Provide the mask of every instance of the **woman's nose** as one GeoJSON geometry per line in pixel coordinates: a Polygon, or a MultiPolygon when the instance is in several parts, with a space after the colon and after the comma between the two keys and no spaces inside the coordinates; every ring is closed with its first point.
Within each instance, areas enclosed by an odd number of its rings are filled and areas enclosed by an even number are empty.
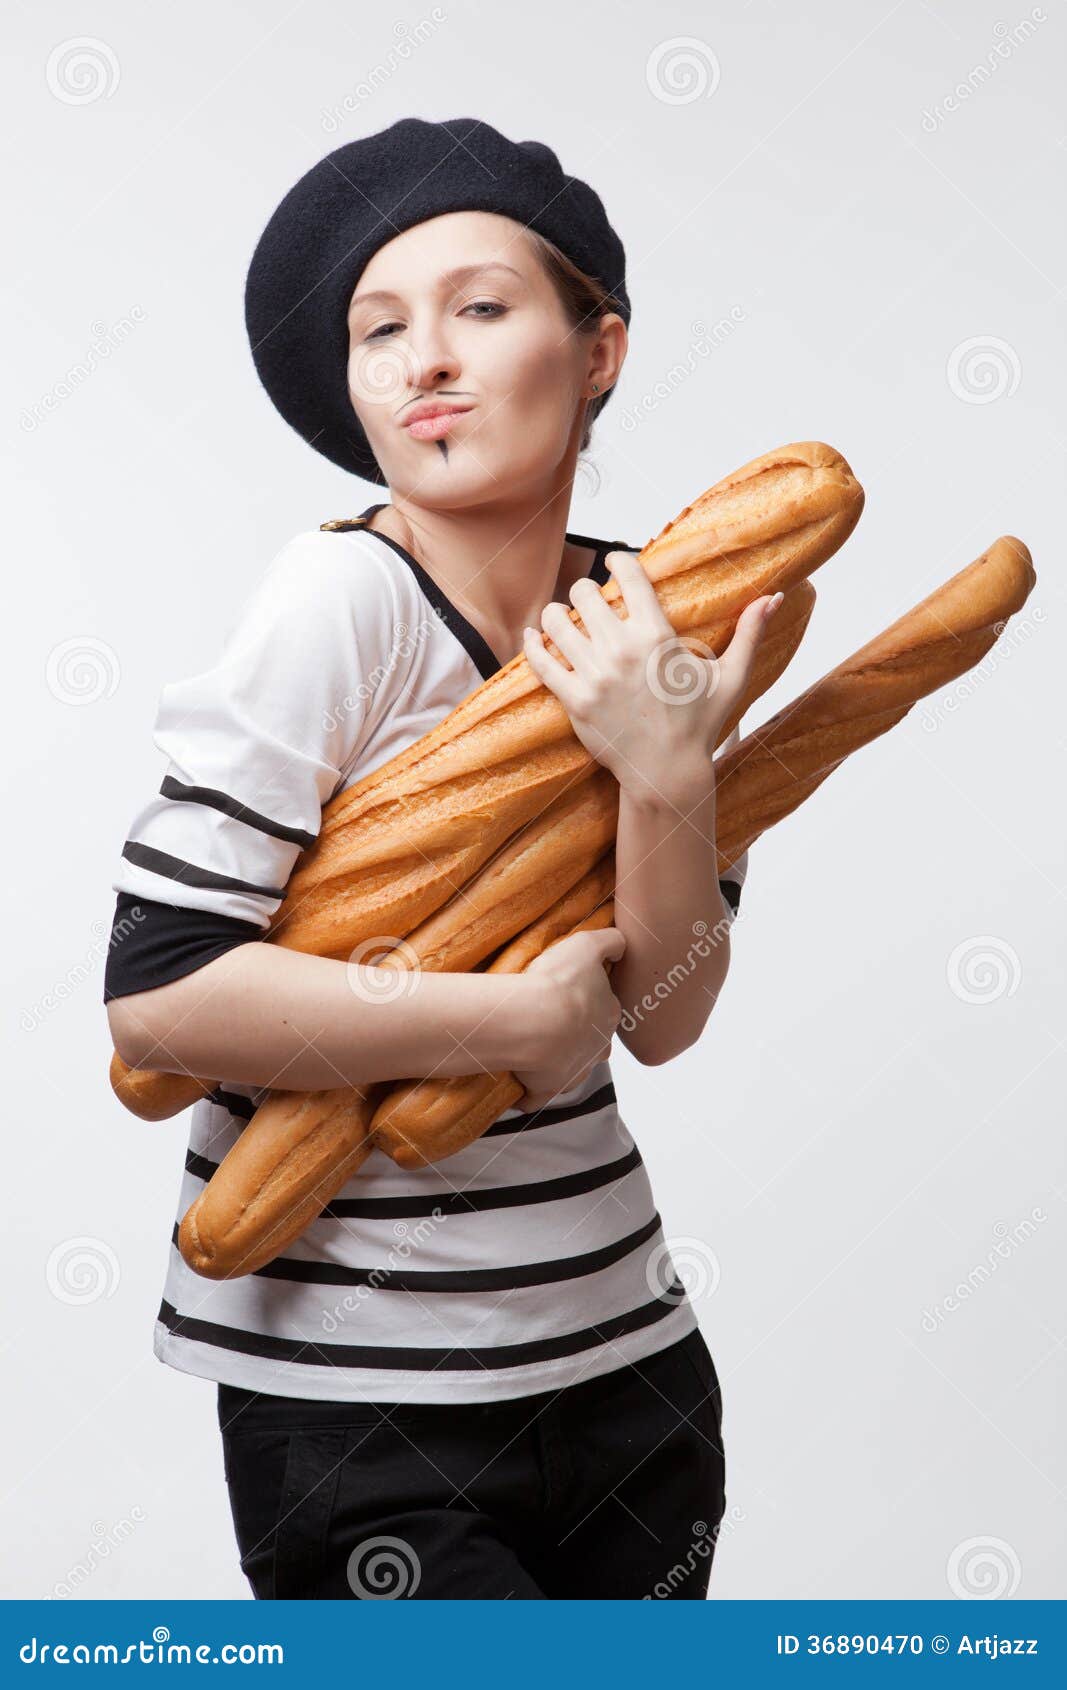
{"type": "Polygon", "coordinates": [[[444,324],[434,318],[410,323],[406,339],[414,367],[416,387],[425,388],[433,386],[441,382],[455,379],[461,367],[459,358],[449,341],[444,324]]]}

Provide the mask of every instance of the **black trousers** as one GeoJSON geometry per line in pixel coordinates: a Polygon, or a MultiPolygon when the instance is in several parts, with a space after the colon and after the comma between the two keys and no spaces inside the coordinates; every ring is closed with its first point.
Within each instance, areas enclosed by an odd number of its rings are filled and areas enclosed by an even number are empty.
{"type": "Polygon", "coordinates": [[[242,1568],[257,1599],[705,1598],[717,1533],[725,1508],[725,1463],[721,1437],[721,1393],[712,1357],[699,1330],[647,1359],[565,1388],[501,1402],[415,1405],[353,1403],[289,1398],[218,1385],[218,1407],[226,1477],[242,1568]]]}

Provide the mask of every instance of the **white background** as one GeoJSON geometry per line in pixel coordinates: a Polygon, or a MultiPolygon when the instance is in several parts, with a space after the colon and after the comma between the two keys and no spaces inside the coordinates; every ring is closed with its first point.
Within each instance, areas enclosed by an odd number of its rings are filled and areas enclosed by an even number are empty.
{"type": "Polygon", "coordinates": [[[1051,1598],[1063,1525],[1063,953],[1062,529],[1051,496],[1063,470],[1061,324],[1064,13],[968,3],[675,5],[470,3],[369,10],[332,1],[148,7],[102,3],[21,9],[18,69],[6,71],[8,275],[7,765],[14,794],[4,930],[11,1048],[4,1250],[7,1432],[4,1595],[96,1598],[248,1596],[233,1542],[211,1384],[160,1366],[150,1353],[189,1122],[138,1123],[110,1095],[102,979],[114,873],[129,819],[161,779],[149,731],[162,683],[205,667],[264,565],[292,533],[361,509],[377,495],[310,451],[276,416],[255,379],[242,321],[243,274],[276,201],[323,152],[405,115],[482,117],[515,139],[540,138],[600,193],[627,246],[633,341],[622,380],[595,433],[600,490],[582,473],[569,526],[641,543],[713,480],[775,444],[818,437],[842,449],[868,492],[860,529],[816,578],[817,610],[793,666],[745,724],[753,727],[1007,532],[1030,544],[1040,580],[1026,607],[953,709],[938,695],[845,766],[800,811],[754,846],[728,986],[699,1046],[656,1071],[614,1055],[622,1110],[642,1149],[724,1387],[728,1509],[712,1597],[939,1597],[969,1591],[1051,1598]],[[88,84],[51,54],[86,35],[94,40],[88,84]],[[733,312],[731,332],[695,356],[693,342],[733,312]],[[649,406],[671,368],[689,360],[693,372],[649,406]],[[80,1238],[92,1239],[87,1280],[70,1267],[80,1238]]]}

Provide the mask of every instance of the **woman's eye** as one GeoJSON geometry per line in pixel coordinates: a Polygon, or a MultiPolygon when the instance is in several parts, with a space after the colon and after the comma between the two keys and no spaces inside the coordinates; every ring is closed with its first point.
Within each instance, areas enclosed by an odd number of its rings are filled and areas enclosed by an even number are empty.
{"type": "MultiPolygon", "coordinates": [[[[487,321],[506,313],[508,307],[499,302],[483,300],[471,302],[463,309],[476,312],[487,321]]],[[[388,322],[378,326],[365,337],[366,341],[382,338],[404,327],[399,322],[388,322]]]]}

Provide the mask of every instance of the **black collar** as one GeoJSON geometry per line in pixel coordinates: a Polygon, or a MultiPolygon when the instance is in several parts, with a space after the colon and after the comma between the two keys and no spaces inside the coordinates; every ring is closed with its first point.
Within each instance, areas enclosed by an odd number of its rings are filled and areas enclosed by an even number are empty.
{"type": "MultiPolygon", "coordinates": [[[[491,679],[503,667],[485,639],[413,555],[398,542],[376,530],[368,529],[372,534],[387,545],[409,565],[421,590],[453,634],[464,647],[483,680],[491,679]]],[[[567,531],[565,540],[575,545],[594,549],[595,557],[587,576],[600,586],[606,585],[610,577],[606,565],[607,553],[614,550],[637,550],[624,541],[603,540],[567,531]]],[[[385,507],[384,502],[369,507],[359,515],[365,521],[385,507]]]]}

